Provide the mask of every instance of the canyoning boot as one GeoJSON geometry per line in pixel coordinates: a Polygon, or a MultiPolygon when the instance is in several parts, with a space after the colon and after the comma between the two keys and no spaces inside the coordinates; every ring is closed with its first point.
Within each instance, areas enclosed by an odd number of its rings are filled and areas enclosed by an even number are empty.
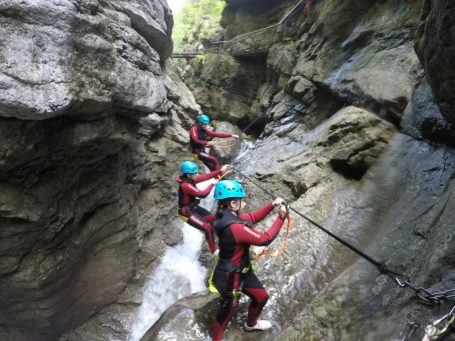
{"type": "Polygon", "coordinates": [[[257,323],[253,326],[248,326],[246,322],[244,323],[243,328],[244,330],[249,332],[252,331],[262,331],[270,329],[272,327],[272,323],[266,320],[257,320],[257,323]]]}

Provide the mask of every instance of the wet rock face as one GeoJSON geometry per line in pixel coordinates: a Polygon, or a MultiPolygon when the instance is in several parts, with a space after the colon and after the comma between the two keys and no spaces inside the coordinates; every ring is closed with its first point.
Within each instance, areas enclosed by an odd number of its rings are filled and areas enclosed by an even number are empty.
{"type": "MultiPolygon", "coordinates": [[[[226,164],[231,162],[240,151],[240,141],[232,138],[225,139],[219,138],[214,139],[218,145],[213,147],[212,146],[213,152],[218,158],[221,164],[226,164]]],[[[241,135],[241,131],[235,126],[226,122],[221,122],[216,124],[216,131],[228,133],[232,134],[241,135]]]]}
{"type": "Polygon", "coordinates": [[[455,145],[455,132],[445,116],[441,112],[436,102],[431,87],[425,79],[415,91],[412,98],[405,111],[401,123],[402,130],[408,134],[417,138],[425,138],[434,141],[451,145],[455,145]]]}
{"type": "Polygon", "coordinates": [[[386,146],[393,129],[390,123],[384,121],[375,116],[374,114],[355,107],[347,107],[336,114],[329,120],[330,124],[328,132],[327,140],[321,143],[325,147],[330,148],[330,164],[333,170],[344,175],[347,178],[360,179],[382,153],[386,146]],[[353,138],[354,136],[360,137],[362,138],[353,138]]]}
{"type": "Polygon", "coordinates": [[[413,48],[412,40],[420,11],[419,3],[410,4],[387,2],[383,3],[367,1],[345,1],[340,7],[326,1],[326,6],[314,6],[314,22],[302,39],[302,48],[294,72],[318,84],[322,84],[330,89],[337,98],[348,103],[367,108],[396,123],[400,121],[403,112],[412,95],[413,90],[421,76],[421,67],[413,48]]]}
{"type": "MultiPolygon", "coordinates": [[[[365,108],[398,125],[415,89],[421,82],[423,71],[415,51],[413,38],[418,26],[423,1],[399,3],[388,1],[380,2],[364,0],[360,1],[345,1],[341,4],[330,1],[319,1],[314,3],[306,14],[293,16],[282,30],[294,32],[283,41],[269,44],[263,58],[266,78],[260,78],[260,70],[256,67],[256,74],[248,73],[248,82],[243,81],[238,70],[252,69],[248,58],[207,55],[205,59],[194,61],[186,68],[187,74],[186,80],[190,85],[202,106],[214,113],[221,113],[231,121],[242,122],[250,121],[258,115],[270,115],[278,105],[282,113],[302,103],[316,120],[328,117],[344,105],[353,105],[365,108]],[[220,93],[227,99],[231,107],[219,97],[220,93]],[[251,77],[255,77],[257,83],[252,83],[251,77]],[[242,80],[242,87],[236,80],[242,80]]],[[[236,52],[249,50],[255,44],[254,40],[273,41],[276,32],[272,30],[263,32],[264,37],[244,36],[232,47],[236,52]]],[[[259,18],[272,17],[280,10],[268,8],[267,13],[256,14],[259,18]]],[[[231,19],[225,28],[238,28],[241,20],[231,19]]],[[[246,2],[243,14],[253,16],[254,12],[249,11],[246,2]]]]}
{"type": "Polygon", "coordinates": [[[134,146],[134,133],[126,120],[107,117],[93,122],[76,122],[58,118],[45,122],[21,121],[14,119],[1,119],[1,127],[15,135],[3,142],[7,157],[3,158],[0,183],[1,239],[0,260],[2,303],[0,336],[10,340],[16,330],[21,339],[51,339],[69,328],[76,326],[107,304],[113,302],[134,274],[138,244],[135,238],[137,221],[136,197],[141,184],[128,177],[129,165],[137,164],[140,159],[127,145],[134,146]],[[122,271],[111,271],[119,266],[122,271]]]}
{"type": "MultiPolygon", "coordinates": [[[[362,224],[365,228],[371,225],[371,233],[362,245],[363,249],[376,259],[386,260],[389,267],[410,276],[412,284],[429,288],[432,293],[454,288],[452,257],[454,250],[453,244],[449,245],[454,236],[452,224],[453,214],[453,200],[449,194],[453,186],[454,154],[452,149],[432,147],[426,143],[399,134],[391,142],[391,147],[368,177],[364,189],[355,199],[358,208],[367,208],[362,224]]],[[[312,339],[334,339],[347,340],[358,339],[379,340],[394,339],[412,331],[412,339],[421,340],[424,334],[424,327],[448,312],[453,305],[449,302],[430,307],[418,304],[411,290],[397,287],[387,276],[381,276],[375,267],[361,259],[348,268],[300,312],[295,323],[287,328],[277,340],[312,339]],[[409,329],[409,322],[417,322],[420,327],[409,329]]]]}
{"type": "Polygon", "coordinates": [[[190,119],[184,112],[196,112],[200,109],[187,89],[165,61],[170,52],[172,19],[164,1],[134,1],[59,0],[51,1],[0,2],[0,88],[0,134],[2,141],[0,148],[0,303],[0,338],[6,340],[53,340],[103,310],[98,319],[88,328],[75,332],[79,340],[126,338],[144,278],[168,244],[175,244],[180,236],[165,228],[174,218],[175,185],[173,177],[178,163],[187,153],[182,147],[188,140],[187,130],[190,119]],[[108,304],[120,302],[109,310],[108,304]]]}
{"type": "Polygon", "coordinates": [[[266,63],[264,59],[239,61],[228,55],[208,54],[202,59],[195,59],[192,63],[192,67],[189,68],[190,72],[186,78],[186,82],[191,89],[196,99],[201,105],[204,111],[216,119],[237,123],[241,119],[249,116],[251,106],[256,93],[259,87],[265,78],[266,63]]]}
{"type": "Polygon", "coordinates": [[[416,49],[423,64],[427,75],[428,80],[433,90],[436,100],[443,114],[449,121],[452,125],[455,124],[454,105],[455,107],[455,97],[453,89],[454,70],[451,66],[455,62],[455,58],[452,47],[455,43],[455,39],[452,33],[454,29],[455,23],[454,15],[455,11],[455,4],[449,0],[440,0],[436,1],[426,1],[423,16],[426,20],[422,28],[419,32],[416,49]]]}
{"type": "Polygon", "coordinates": [[[0,82],[2,90],[0,97],[0,116],[34,120],[65,115],[83,115],[89,120],[115,112],[125,115],[152,113],[165,99],[165,90],[160,79],[162,73],[160,64],[169,56],[172,46],[171,38],[172,20],[169,9],[160,2],[152,1],[117,1],[103,2],[95,0],[83,1],[59,0],[54,2],[40,1],[2,2],[0,6],[0,33],[3,48],[0,53],[0,82]]]}
{"type": "Polygon", "coordinates": [[[230,39],[236,35],[258,29],[263,28],[276,23],[281,17],[285,13],[285,9],[288,8],[294,4],[294,2],[286,0],[286,1],[258,0],[249,0],[245,1],[237,0],[227,0],[226,5],[221,22],[221,25],[226,28],[226,39],[230,39]]]}
{"type": "Polygon", "coordinates": [[[209,333],[207,326],[211,324],[211,319],[217,312],[217,295],[201,292],[184,298],[180,300],[163,314],[159,320],[147,332],[141,339],[141,341],[155,341],[164,339],[172,335],[172,338],[190,340],[197,334],[200,338],[209,333]]]}

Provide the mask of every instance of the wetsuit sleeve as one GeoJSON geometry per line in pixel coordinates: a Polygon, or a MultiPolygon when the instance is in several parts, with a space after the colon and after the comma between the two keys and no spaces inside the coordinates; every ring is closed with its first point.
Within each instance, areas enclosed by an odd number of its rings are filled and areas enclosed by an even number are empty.
{"type": "Polygon", "coordinates": [[[197,129],[194,125],[190,130],[190,134],[191,140],[196,144],[205,147],[207,142],[200,139],[198,134],[197,129]]]}
{"type": "Polygon", "coordinates": [[[244,244],[260,246],[265,246],[270,244],[276,237],[281,229],[283,225],[284,220],[279,217],[277,217],[271,227],[264,232],[259,231],[242,224],[238,224],[236,223],[231,225],[231,230],[236,243],[240,244],[244,244]]]}
{"type": "Polygon", "coordinates": [[[207,134],[212,137],[227,138],[232,137],[232,134],[227,133],[217,132],[211,130],[207,130],[207,134]]]}
{"type": "Polygon", "coordinates": [[[209,173],[199,175],[194,178],[194,181],[197,183],[208,180],[209,179],[213,178],[221,174],[221,171],[219,170],[214,171],[209,173]]]}
{"type": "Polygon", "coordinates": [[[270,203],[257,210],[249,213],[240,214],[239,217],[240,219],[245,220],[251,221],[254,225],[255,224],[259,222],[265,218],[273,209],[274,208],[272,204],[270,203]]]}
{"type": "Polygon", "coordinates": [[[183,192],[191,196],[203,198],[207,197],[208,195],[211,191],[214,185],[212,184],[211,184],[206,188],[202,190],[199,189],[194,185],[190,183],[183,183],[181,186],[183,192]]]}

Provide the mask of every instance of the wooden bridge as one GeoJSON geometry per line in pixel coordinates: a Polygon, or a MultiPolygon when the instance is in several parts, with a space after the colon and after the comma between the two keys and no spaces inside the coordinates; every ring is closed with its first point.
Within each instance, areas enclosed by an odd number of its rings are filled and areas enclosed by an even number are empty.
{"type": "Polygon", "coordinates": [[[294,30],[289,24],[289,19],[298,13],[297,11],[303,6],[305,5],[308,0],[299,0],[283,17],[279,22],[270,26],[236,36],[230,40],[218,41],[211,41],[204,51],[177,52],[173,53],[173,58],[192,58],[207,53],[225,53],[230,54],[235,57],[254,57],[264,55],[266,55],[271,46],[284,39],[287,37],[291,36],[294,30]]]}

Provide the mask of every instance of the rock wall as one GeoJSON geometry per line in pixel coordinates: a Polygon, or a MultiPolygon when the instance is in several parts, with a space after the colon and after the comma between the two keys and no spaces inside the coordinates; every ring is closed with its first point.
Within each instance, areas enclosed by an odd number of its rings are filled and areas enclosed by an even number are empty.
{"type": "Polygon", "coordinates": [[[418,33],[417,46],[417,51],[425,69],[427,77],[432,88],[433,92],[442,112],[452,125],[455,121],[453,114],[454,97],[452,91],[454,74],[452,68],[454,55],[451,50],[455,39],[450,32],[453,30],[455,5],[452,1],[425,1],[425,5],[422,17],[424,21],[418,33]]]}
{"type": "Polygon", "coordinates": [[[239,61],[230,56],[215,54],[208,54],[200,58],[193,60],[192,64],[185,67],[186,72],[184,78],[195,97],[198,103],[200,103],[203,111],[212,117],[219,120],[226,120],[236,123],[249,116],[252,103],[260,86],[266,77],[266,65],[264,60],[260,58],[246,61],[239,61]]]}
{"type": "Polygon", "coordinates": [[[263,28],[264,27],[275,24],[281,18],[285,11],[293,3],[290,1],[279,1],[279,2],[268,0],[248,0],[244,1],[232,0],[226,0],[226,5],[221,22],[221,25],[226,28],[225,39],[230,39],[239,34],[244,33],[263,28]]]}
{"type": "Polygon", "coordinates": [[[113,111],[114,103],[116,111],[123,114],[146,113],[152,112],[162,103],[167,94],[160,79],[162,71],[160,63],[169,56],[172,46],[170,38],[172,27],[172,18],[168,9],[161,3],[134,1],[114,1],[108,2],[60,0],[52,4],[42,1],[2,2],[0,9],[2,16],[2,43],[6,48],[1,49],[2,79],[1,116],[35,120],[65,115],[87,116],[91,119],[113,111]]]}
{"type": "Polygon", "coordinates": [[[139,301],[144,279],[167,245],[178,242],[180,236],[167,227],[174,218],[175,187],[171,176],[177,172],[176,164],[188,156],[184,147],[191,115],[200,109],[170,63],[165,63],[172,50],[172,17],[165,1],[129,1],[59,0],[50,2],[42,1],[0,2],[0,135],[2,139],[0,150],[0,219],[1,223],[0,262],[0,338],[4,340],[53,340],[101,311],[97,318],[87,323],[90,327],[76,333],[80,339],[126,338],[131,320],[139,301]]]}
{"type": "MultiPolygon", "coordinates": [[[[180,236],[172,230],[176,190],[173,179],[179,162],[188,158],[186,130],[199,107],[167,58],[172,48],[170,37],[172,19],[164,1],[59,0],[0,3],[1,42],[0,59],[0,133],[0,219],[2,224],[0,248],[0,338],[7,340],[91,340],[126,339],[140,297],[145,275],[152,270],[166,246],[178,243],[180,236]]],[[[296,16],[290,27],[292,35],[253,59],[209,54],[185,70],[188,83],[208,114],[244,125],[259,112],[263,116],[256,144],[236,162],[236,167],[290,202],[292,206],[395,269],[410,275],[414,284],[438,290],[454,288],[452,193],[455,156],[452,145],[450,72],[444,72],[449,48],[442,33],[452,28],[448,1],[392,1],[350,0],[342,2],[318,0],[305,15],[296,16]],[[416,33],[418,57],[413,49],[416,33]]],[[[396,287],[387,277],[296,215],[285,254],[279,258],[261,258],[258,273],[272,298],[263,313],[275,326],[267,333],[245,335],[241,328],[247,303],[242,300],[239,314],[227,330],[225,339],[302,340],[394,339],[410,332],[418,339],[425,333],[422,327],[449,311],[447,302],[434,309],[416,305],[411,292],[396,287]],[[410,330],[411,322],[418,322],[421,327],[410,330]]],[[[192,340],[207,336],[216,301],[198,297],[173,306],[143,339],[158,340],[171,337],[192,340]]],[[[271,199],[246,180],[250,209],[271,199]]],[[[275,19],[284,8],[266,1],[264,15],[275,19]]],[[[228,3],[244,14],[259,3],[233,1],[228,3]]]]}

